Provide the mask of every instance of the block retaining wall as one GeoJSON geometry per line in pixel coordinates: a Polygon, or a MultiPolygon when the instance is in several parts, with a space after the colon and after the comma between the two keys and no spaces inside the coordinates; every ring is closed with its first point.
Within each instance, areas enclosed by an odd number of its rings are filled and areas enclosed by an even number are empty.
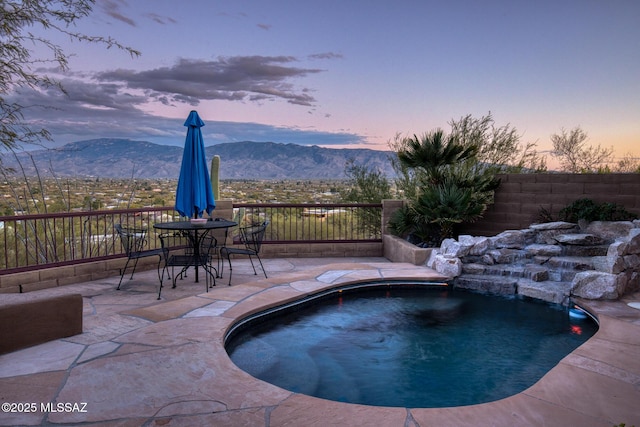
{"type": "MultiPolygon", "coordinates": [[[[127,258],[120,258],[111,260],[90,262],[86,263],[4,275],[0,275],[0,293],[14,293],[27,292],[89,281],[96,281],[120,275],[120,269],[124,267],[127,258]]],[[[280,244],[264,244],[261,251],[261,258],[282,258],[327,257],[383,257],[383,249],[382,242],[363,242],[361,243],[318,243],[306,244],[302,243],[280,244]]],[[[136,271],[142,271],[156,269],[157,265],[157,257],[139,259],[136,271]]]]}
{"type": "Polygon", "coordinates": [[[488,209],[483,218],[475,223],[466,225],[457,229],[457,234],[468,234],[476,236],[492,236],[506,230],[516,230],[526,228],[532,223],[539,222],[541,209],[551,212],[556,218],[560,210],[576,200],[586,197],[597,202],[608,202],[620,204],[627,210],[640,215],[640,174],[504,174],[499,176],[501,183],[495,194],[495,203],[488,209]]]}

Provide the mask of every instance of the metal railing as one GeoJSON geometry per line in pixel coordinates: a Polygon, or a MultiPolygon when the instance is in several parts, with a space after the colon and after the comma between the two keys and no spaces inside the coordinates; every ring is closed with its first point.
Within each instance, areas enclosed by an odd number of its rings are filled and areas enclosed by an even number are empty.
{"type": "MultiPolygon", "coordinates": [[[[155,223],[179,220],[179,214],[170,208],[150,208],[29,215],[0,216],[0,275],[120,257],[124,257],[124,252],[113,226],[119,223],[126,227],[148,228],[145,250],[161,247],[157,232],[152,231],[155,223]]],[[[269,220],[264,244],[272,244],[298,242],[303,243],[381,241],[381,204],[234,204],[234,220],[242,225],[269,220]]]]}
{"type": "MultiPolygon", "coordinates": [[[[153,223],[178,219],[172,208],[144,209],[74,212],[46,214],[6,216],[0,217],[0,274],[39,269],[118,257],[125,255],[113,226],[118,223],[128,227],[143,227],[151,230],[153,223]]],[[[149,249],[161,246],[154,233],[150,233],[146,243],[149,249]]]]}
{"type": "Polygon", "coordinates": [[[279,244],[284,244],[292,242],[321,243],[375,241],[381,241],[381,226],[382,204],[244,204],[234,204],[234,218],[239,224],[248,223],[258,223],[268,220],[270,224],[265,235],[264,243],[279,244]]]}

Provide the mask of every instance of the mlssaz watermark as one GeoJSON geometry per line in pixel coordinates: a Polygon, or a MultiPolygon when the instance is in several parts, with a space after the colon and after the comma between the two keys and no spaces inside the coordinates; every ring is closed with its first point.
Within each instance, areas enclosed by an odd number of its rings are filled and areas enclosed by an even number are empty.
{"type": "Polygon", "coordinates": [[[87,402],[48,402],[46,403],[42,402],[38,403],[32,402],[4,402],[1,406],[1,411],[7,413],[33,413],[37,412],[46,413],[87,413],[87,402]]]}

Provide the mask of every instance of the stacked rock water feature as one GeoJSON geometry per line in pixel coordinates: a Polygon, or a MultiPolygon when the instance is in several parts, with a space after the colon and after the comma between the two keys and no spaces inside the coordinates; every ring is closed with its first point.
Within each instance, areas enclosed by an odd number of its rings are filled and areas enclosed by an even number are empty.
{"type": "Polygon", "coordinates": [[[571,296],[597,300],[603,299],[614,300],[626,293],[640,290],[640,220],[630,221],[578,223],[556,222],[535,224],[524,230],[509,230],[492,237],[477,237],[462,235],[457,239],[445,239],[439,249],[433,250],[425,265],[453,279],[453,284],[457,287],[502,294],[518,294],[551,302],[567,304],[571,296]]]}

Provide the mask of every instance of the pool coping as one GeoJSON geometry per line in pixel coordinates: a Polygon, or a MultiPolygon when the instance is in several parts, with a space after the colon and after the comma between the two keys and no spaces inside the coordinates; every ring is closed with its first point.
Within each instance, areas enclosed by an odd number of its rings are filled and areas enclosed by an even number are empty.
{"type": "MultiPolygon", "coordinates": [[[[60,389],[54,394],[56,402],[89,402],[89,413],[65,412],[50,413],[40,420],[44,423],[89,423],[114,422],[141,425],[153,420],[172,425],[211,425],[320,426],[369,425],[383,426],[560,425],[602,426],[622,423],[640,425],[637,403],[640,399],[640,311],[627,306],[627,302],[640,300],[639,292],[618,301],[578,301],[598,317],[600,328],[594,336],[566,357],[537,383],[519,394],[490,403],[450,408],[408,408],[378,407],[330,401],[291,392],[254,378],[238,368],[231,362],[224,348],[224,337],[231,326],[244,317],[316,292],[351,283],[379,280],[439,280],[443,278],[432,270],[407,264],[379,263],[346,263],[328,265],[230,287],[220,287],[213,292],[121,312],[132,322],[139,322],[143,325],[112,339],[91,345],[108,347],[95,357],[79,357],[69,369],[47,374],[65,376],[60,389]]],[[[73,345],[75,341],[71,339],[59,344],[73,345]]]]}

